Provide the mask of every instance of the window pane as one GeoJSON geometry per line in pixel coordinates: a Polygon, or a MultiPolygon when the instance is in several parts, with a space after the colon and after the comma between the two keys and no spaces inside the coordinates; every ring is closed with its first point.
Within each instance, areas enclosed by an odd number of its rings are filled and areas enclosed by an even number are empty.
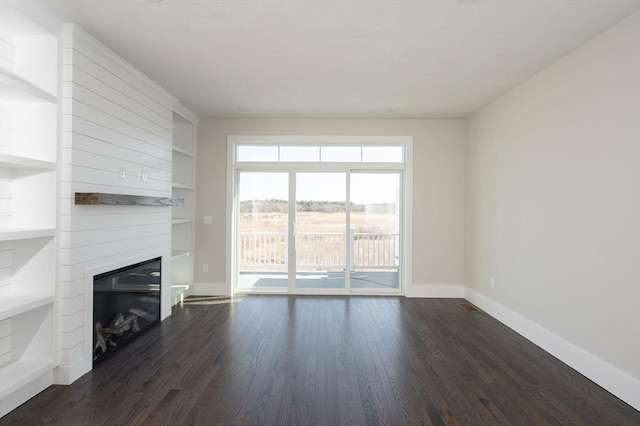
{"type": "Polygon", "coordinates": [[[403,147],[399,146],[363,146],[362,162],[367,162],[399,163],[403,162],[403,147]]]}
{"type": "Polygon", "coordinates": [[[289,224],[288,215],[288,202],[289,174],[282,172],[239,172],[239,200],[237,224],[239,231],[237,238],[237,260],[238,286],[244,288],[287,288],[288,284],[287,273],[288,256],[287,247],[287,236],[289,224]]]}
{"type": "Polygon", "coordinates": [[[361,162],[361,147],[337,146],[322,146],[321,149],[321,162],[361,162]]]}
{"type": "Polygon", "coordinates": [[[296,288],[313,289],[311,288],[336,289],[345,287],[346,239],[346,173],[330,173],[300,172],[296,175],[296,231],[294,239],[296,259],[296,288]]]}
{"type": "Polygon", "coordinates": [[[375,289],[399,289],[400,243],[400,173],[373,173],[366,172],[351,174],[351,239],[352,267],[351,284],[352,288],[375,289]]]}
{"type": "Polygon", "coordinates": [[[319,154],[319,146],[280,146],[280,161],[299,162],[316,162],[320,161],[319,154]]]}
{"type": "Polygon", "coordinates": [[[278,162],[278,146],[259,146],[240,145],[238,148],[238,157],[237,161],[242,162],[278,162]]]}

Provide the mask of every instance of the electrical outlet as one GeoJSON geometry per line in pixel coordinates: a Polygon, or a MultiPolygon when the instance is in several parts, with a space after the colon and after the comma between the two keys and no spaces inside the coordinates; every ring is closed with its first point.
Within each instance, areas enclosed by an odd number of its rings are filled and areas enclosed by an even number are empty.
{"type": "Polygon", "coordinates": [[[118,177],[121,179],[125,179],[126,175],[126,173],[125,169],[121,167],[120,169],[119,167],[118,177]]]}
{"type": "Polygon", "coordinates": [[[202,270],[204,273],[208,273],[209,271],[209,265],[207,264],[203,264],[202,269],[202,270]]]}
{"type": "Polygon", "coordinates": [[[203,218],[203,222],[205,225],[209,225],[212,224],[212,216],[204,216],[203,218]]]}
{"type": "Polygon", "coordinates": [[[491,276],[489,280],[489,286],[492,288],[496,287],[495,286],[495,280],[493,276],[491,276]]]}
{"type": "Polygon", "coordinates": [[[148,178],[148,175],[146,171],[142,171],[141,176],[142,183],[143,182],[147,182],[148,178]]]}

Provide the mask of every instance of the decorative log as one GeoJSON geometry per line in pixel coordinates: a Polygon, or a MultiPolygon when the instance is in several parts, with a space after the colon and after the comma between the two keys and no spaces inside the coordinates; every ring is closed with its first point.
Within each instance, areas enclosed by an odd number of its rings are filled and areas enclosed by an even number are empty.
{"type": "Polygon", "coordinates": [[[133,309],[129,309],[129,312],[139,317],[145,318],[149,321],[153,321],[157,318],[155,316],[144,311],[136,308],[131,308],[133,309]]]}
{"type": "Polygon", "coordinates": [[[75,205],[127,205],[150,206],[184,206],[184,198],[173,198],[119,194],[97,193],[83,193],[75,192],[75,205]]]}
{"type": "Polygon", "coordinates": [[[102,353],[105,353],[107,349],[106,342],[102,334],[102,327],[100,323],[101,322],[96,322],[95,329],[96,331],[97,341],[94,348],[95,353],[98,349],[102,349],[102,353]]]}
{"type": "Polygon", "coordinates": [[[103,327],[100,322],[96,322],[95,328],[97,341],[94,347],[94,353],[97,353],[99,348],[103,354],[107,351],[107,344],[113,347],[117,346],[115,342],[111,339],[111,336],[122,336],[125,332],[130,330],[135,333],[141,331],[138,321],[138,318],[143,318],[150,321],[154,321],[157,317],[140,309],[134,308],[129,309],[130,314],[125,317],[123,313],[118,313],[111,321],[108,327],[103,327]]]}

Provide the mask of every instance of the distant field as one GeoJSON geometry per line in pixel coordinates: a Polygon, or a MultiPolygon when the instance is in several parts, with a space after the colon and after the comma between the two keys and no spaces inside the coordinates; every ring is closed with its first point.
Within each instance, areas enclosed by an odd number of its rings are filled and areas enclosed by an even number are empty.
{"type": "MultiPolygon", "coordinates": [[[[345,259],[345,246],[349,240],[345,234],[345,213],[299,212],[298,217],[296,247],[296,261],[298,265],[335,265],[339,269],[344,269],[345,259]],[[335,235],[317,235],[319,234],[337,234],[335,235]]],[[[245,266],[243,270],[263,270],[270,265],[277,269],[286,263],[286,245],[287,215],[282,213],[242,213],[240,220],[240,264],[245,266]],[[263,233],[277,233],[280,235],[267,235],[263,233]]],[[[394,214],[366,214],[362,212],[352,212],[351,217],[351,227],[355,233],[353,241],[353,260],[355,265],[367,265],[379,267],[383,265],[397,265],[398,253],[397,236],[391,235],[397,233],[394,214]]],[[[378,271],[387,271],[387,269],[378,269],[378,271]]]]}
{"type": "MultiPolygon", "coordinates": [[[[298,212],[297,217],[297,233],[344,233],[346,217],[344,212],[325,213],[321,212],[298,212]]],[[[240,213],[240,232],[285,232],[287,228],[288,215],[283,213],[240,213]]],[[[396,218],[394,214],[382,214],[359,212],[351,212],[351,227],[355,233],[392,233],[397,232],[396,218]]]]}

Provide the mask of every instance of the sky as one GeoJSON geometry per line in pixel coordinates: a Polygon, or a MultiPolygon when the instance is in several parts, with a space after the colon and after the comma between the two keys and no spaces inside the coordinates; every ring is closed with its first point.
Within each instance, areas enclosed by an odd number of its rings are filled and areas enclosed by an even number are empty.
{"type": "MultiPolygon", "coordinates": [[[[296,197],[298,201],[346,201],[346,172],[296,172],[296,197]]],[[[351,201],[356,204],[395,203],[399,192],[399,173],[351,173],[351,201]]],[[[240,172],[240,201],[273,199],[288,200],[288,172],[240,172]]]]}

